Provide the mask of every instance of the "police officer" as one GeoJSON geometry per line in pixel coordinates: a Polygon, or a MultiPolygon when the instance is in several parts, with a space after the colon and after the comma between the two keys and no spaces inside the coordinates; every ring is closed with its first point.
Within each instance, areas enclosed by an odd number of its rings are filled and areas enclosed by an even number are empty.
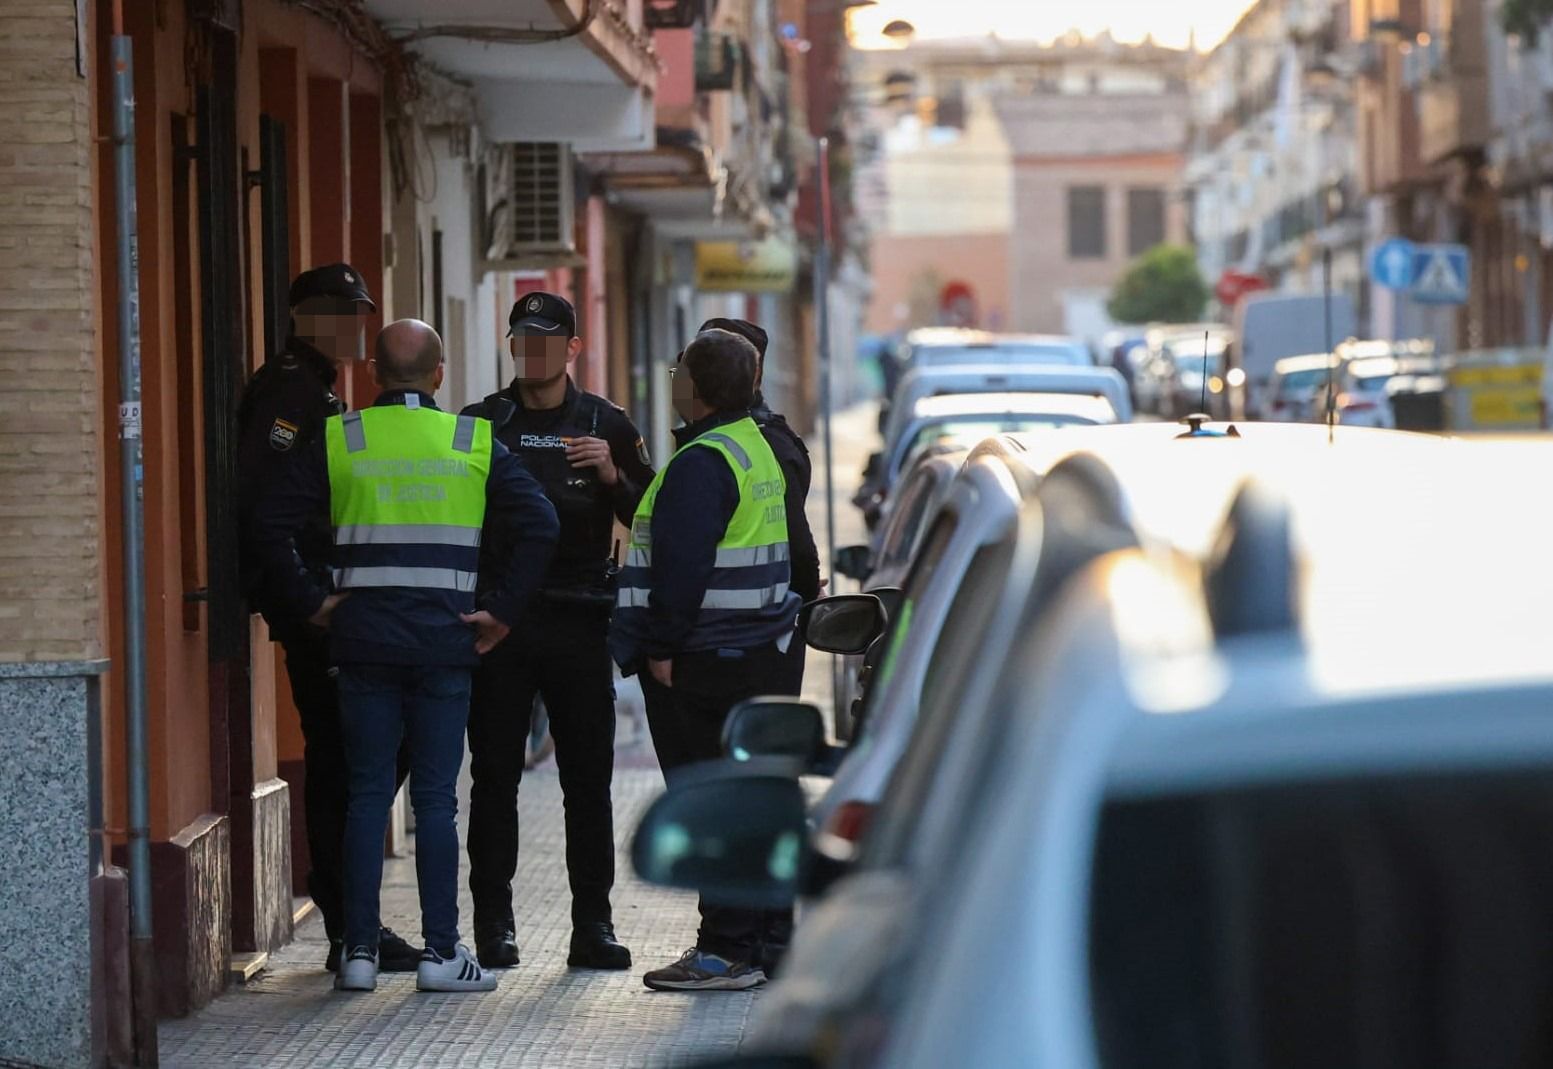
{"type": "MultiPolygon", "coordinates": [[[[717,759],[726,714],[741,700],[771,691],[784,674],[800,599],[791,593],[784,475],[779,462],[749,412],[754,402],[757,355],[752,343],[734,333],[715,329],[699,335],[685,351],[675,370],[672,398],[686,426],[675,433],[681,446],[648,488],[634,518],[611,639],[613,655],[624,671],[647,673],[673,697],[682,758],[689,763],[717,759]]],[[[649,988],[671,990],[744,990],[765,983],[761,946],[769,918],[759,912],[721,907],[702,901],[698,944],[678,961],[643,977],[649,988]]]]}
{"type": "Polygon", "coordinates": [[[417,969],[417,988],[427,991],[485,991],[496,987],[496,975],[483,971],[458,938],[456,784],[462,762],[472,671],[516,624],[547,568],[559,526],[553,508],[532,476],[493,436],[488,421],[440,412],[433,398],[443,379],[442,342],[427,324],[404,319],[383,329],[377,341],[374,375],[382,391],[370,409],[333,417],[262,498],[256,537],[264,575],[287,610],[330,631],[330,656],[339,667],[340,715],[350,780],[345,840],[345,956],[336,979],[336,989],[374,990],[379,962],[379,899],[385,834],[395,789],[395,757],[403,739],[411,761],[410,795],[417,822],[417,870],[425,945],[417,969]],[[323,508],[330,514],[334,555],[332,590],[301,566],[293,547],[294,535],[323,508]],[[482,527],[499,536],[504,551],[490,589],[476,598],[482,527]]]}
{"type": "Polygon", "coordinates": [[[535,695],[541,696],[548,714],[565,806],[566,859],[572,898],[572,934],[567,962],[575,968],[629,969],[631,953],[615,939],[609,898],[615,875],[611,792],[615,720],[613,678],[607,646],[608,623],[615,596],[614,522],[628,523],[652,474],[641,436],[621,408],[576,387],[567,371],[582,349],[572,305],[559,295],[533,292],[515,303],[508,323],[517,377],[510,386],[464,411],[491,420],[497,436],[538,478],[560,516],[561,532],[557,552],[534,609],[512,639],[485,657],[475,679],[469,734],[473,782],[468,846],[477,953],[487,968],[518,964],[511,886],[519,849],[518,793],[535,695]]]}
{"type": "MultiPolygon", "coordinates": [[[[766,330],[746,320],[715,318],[702,325],[700,332],[716,329],[730,331],[750,341],[757,353],[755,401],[751,408],[751,415],[783,469],[787,487],[785,499],[791,560],[791,589],[804,602],[813,601],[821,595],[823,588],[818,550],[806,513],[806,503],[812,481],[812,464],[806,444],[782,415],[772,411],[762,392],[764,362],[769,340],[766,330]]],[[[802,692],[806,647],[798,640],[789,649],[787,671],[781,685],[771,693],[799,696],[802,692]]]]}
{"type": "MultiPolygon", "coordinates": [[[[280,642],[305,744],[304,810],[310,861],[308,889],[323,918],[330,945],[325,968],[337,970],[343,946],[342,847],[347,802],[345,765],[335,678],[325,633],[278,601],[262,578],[253,541],[259,496],[277,479],[289,457],[319,437],[328,418],[346,411],[333,389],[341,367],[364,357],[364,318],[376,308],[360,274],[347,264],[337,263],[309,270],[296,277],[290,289],[291,328],[283,349],[254,374],[239,405],[238,476],[243,581],[251,607],[264,615],[273,641],[280,642]]],[[[303,564],[317,578],[327,577],[332,553],[332,537],[326,508],[297,530],[296,549],[303,564]]],[[[378,937],[384,971],[414,971],[420,952],[387,928],[378,937]]]]}

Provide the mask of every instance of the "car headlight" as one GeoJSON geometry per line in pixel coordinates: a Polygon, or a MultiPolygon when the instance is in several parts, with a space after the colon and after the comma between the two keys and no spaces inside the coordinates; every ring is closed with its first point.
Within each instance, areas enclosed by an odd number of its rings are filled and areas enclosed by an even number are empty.
{"type": "Polygon", "coordinates": [[[1226,379],[1228,386],[1232,388],[1237,388],[1245,384],[1246,378],[1246,374],[1242,368],[1237,367],[1229,370],[1227,374],[1226,379]]]}

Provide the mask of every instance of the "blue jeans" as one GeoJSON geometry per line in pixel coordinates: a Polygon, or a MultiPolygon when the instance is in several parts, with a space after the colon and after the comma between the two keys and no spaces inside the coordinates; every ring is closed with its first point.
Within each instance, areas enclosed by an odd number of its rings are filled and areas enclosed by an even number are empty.
{"type": "Polygon", "coordinates": [[[469,711],[471,670],[466,668],[365,664],[341,664],[338,676],[341,723],[350,784],[344,847],[345,946],[377,947],[380,924],[380,888],[389,815],[396,788],[396,755],[404,739],[410,763],[410,796],[416,819],[416,863],[425,943],[446,956],[459,941],[457,892],[459,848],[456,825],[456,784],[463,758],[463,746],[469,711]]]}

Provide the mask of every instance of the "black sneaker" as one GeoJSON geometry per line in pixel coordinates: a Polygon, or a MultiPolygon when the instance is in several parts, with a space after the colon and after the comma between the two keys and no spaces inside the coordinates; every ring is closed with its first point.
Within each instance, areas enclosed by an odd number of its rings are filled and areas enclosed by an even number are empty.
{"type": "Polygon", "coordinates": [[[381,972],[398,973],[416,972],[421,959],[422,951],[413,947],[387,927],[381,927],[380,932],[378,950],[378,966],[381,972]]]}
{"type": "Polygon", "coordinates": [[[630,951],[617,940],[612,924],[607,921],[579,923],[575,926],[571,937],[568,965],[574,967],[607,970],[624,970],[631,968],[632,960],[630,951]]]}
{"type": "Polygon", "coordinates": [[[765,984],[767,979],[763,971],[758,967],[746,962],[733,961],[692,947],[677,961],[669,966],[646,973],[643,978],[645,985],[651,989],[667,991],[746,990],[765,984]]]}
{"type": "Polygon", "coordinates": [[[519,949],[515,939],[515,931],[510,925],[498,928],[486,929],[477,929],[475,938],[477,959],[481,965],[488,969],[508,968],[516,966],[520,963],[519,949]]]}

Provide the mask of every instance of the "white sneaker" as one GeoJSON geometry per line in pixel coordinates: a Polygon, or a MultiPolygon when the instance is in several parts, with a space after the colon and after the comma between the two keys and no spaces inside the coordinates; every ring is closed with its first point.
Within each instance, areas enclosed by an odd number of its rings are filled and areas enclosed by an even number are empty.
{"type": "Polygon", "coordinates": [[[425,949],[417,969],[417,989],[424,992],[478,992],[495,990],[499,979],[494,972],[483,970],[475,957],[461,942],[451,957],[445,958],[429,947],[425,949]]]}
{"type": "Polygon", "coordinates": [[[351,949],[341,964],[334,983],[335,990],[371,992],[375,990],[378,970],[378,952],[362,946],[351,949]]]}

